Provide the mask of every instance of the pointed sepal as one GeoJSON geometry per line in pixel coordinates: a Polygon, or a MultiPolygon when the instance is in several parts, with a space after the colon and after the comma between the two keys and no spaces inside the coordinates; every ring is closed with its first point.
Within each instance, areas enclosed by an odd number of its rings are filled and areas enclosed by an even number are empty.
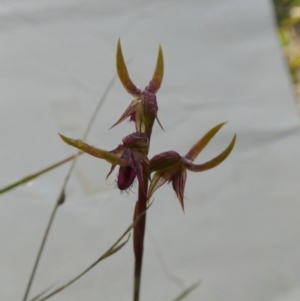
{"type": "Polygon", "coordinates": [[[139,100],[132,100],[130,104],[125,111],[121,116],[116,123],[115,123],[109,128],[111,129],[129,117],[130,117],[134,114],[135,114],[138,101],[139,100]]]}
{"type": "Polygon", "coordinates": [[[110,170],[106,177],[106,181],[108,178],[114,170],[116,166],[117,165],[112,165],[110,170]]]}
{"type": "Polygon", "coordinates": [[[116,61],[117,72],[120,80],[127,92],[132,95],[136,97],[140,96],[141,90],[137,88],[131,80],[128,73],[126,65],[124,60],[121,46],[120,39],[119,39],[117,44],[116,61]]]}
{"type": "Polygon", "coordinates": [[[64,142],[93,156],[99,158],[103,159],[114,165],[119,165],[123,166],[127,165],[127,162],[116,155],[108,151],[102,150],[94,147],[80,140],[72,139],[60,134],[59,134],[61,138],[64,142]]]}
{"type": "Polygon", "coordinates": [[[235,144],[236,140],[236,135],[234,135],[234,136],[227,148],[221,153],[217,156],[211,160],[205,163],[201,164],[194,164],[188,161],[185,161],[183,157],[183,163],[188,170],[195,172],[200,172],[208,170],[213,168],[217,166],[223,162],[230,154],[235,144]]]}
{"type": "Polygon", "coordinates": [[[171,180],[172,180],[172,185],[175,192],[179,200],[183,210],[184,212],[184,191],[186,182],[187,174],[186,170],[187,169],[183,168],[181,170],[175,173],[171,180]]]}
{"type": "Polygon", "coordinates": [[[163,79],[164,69],[164,64],[163,53],[161,45],[159,45],[159,47],[157,59],[156,66],[152,79],[149,84],[146,88],[146,90],[150,92],[155,94],[159,89],[161,85],[163,79]]]}
{"type": "Polygon", "coordinates": [[[217,133],[227,122],[223,122],[214,127],[205,134],[190,150],[185,156],[185,158],[191,161],[194,161],[199,154],[206,146],[210,141],[217,133]]]}

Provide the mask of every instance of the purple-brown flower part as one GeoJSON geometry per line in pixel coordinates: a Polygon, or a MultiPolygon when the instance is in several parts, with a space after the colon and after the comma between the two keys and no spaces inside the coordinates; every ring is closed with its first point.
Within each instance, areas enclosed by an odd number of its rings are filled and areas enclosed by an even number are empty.
{"type": "MultiPolygon", "coordinates": [[[[119,157],[121,157],[122,154],[124,150],[124,146],[121,144],[119,144],[117,148],[109,152],[116,155],[119,157]]],[[[106,177],[106,181],[107,179],[113,171],[115,169],[116,165],[117,164],[112,164],[111,168],[109,172],[106,177]]],[[[128,163],[127,160],[126,162],[125,160],[127,166],[128,163]]]]}
{"type": "Polygon", "coordinates": [[[138,100],[136,99],[134,100],[132,100],[130,104],[125,111],[118,120],[118,121],[113,124],[110,128],[110,129],[114,127],[123,121],[130,117],[130,121],[131,120],[135,121],[136,119],[136,112],[138,100]]]}
{"type": "MultiPolygon", "coordinates": [[[[73,139],[60,135],[63,141],[93,156],[104,159],[112,164],[109,172],[106,178],[111,174],[117,165],[120,165],[117,181],[117,185],[120,190],[126,190],[132,185],[136,177],[137,177],[142,187],[145,189],[144,176],[144,171],[147,172],[147,180],[149,177],[149,161],[146,155],[149,144],[149,140],[145,133],[135,132],[123,138],[123,144],[119,144],[117,148],[111,151],[106,151],[99,149],[87,144],[80,140],[73,139]]],[[[146,191],[143,192],[146,196],[146,191]]]]}
{"type": "Polygon", "coordinates": [[[74,147],[83,151],[95,157],[97,157],[105,160],[114,165],[119,165],[124,166],[128,163],[127,162],[123,160],[116,154],[112,152],[107,151],[96,148],[80,140],[74,139],[69,138],[60,134],[59,134],[62,140],[68,144],[74,146],[74,147]]]}
{"type": "MultiPolygon", "coordinates": [[[[110,152],[119,155],[121,159],[127,162],[126,166],[122,166],[119,170],[117,181],[117,185],[120,190],[127,190],[133,183],[136,177],[138,178],[139,182],[144,189],[145,186],[143,173],[145,169],[149,174],[149,160],[145,154],[145,150],[149,147],[149,140],[144,133],[135,132],[127,136],[122,139],[123,144],[119,145],[118,148],[110,152]]],[[[115,167],[115,165],[113,165],[107,177],[111,174],[115,167]]],[[[144,192],[146,196],[146,191],[144,191],[144,192]]]]}
{"type": "Polygon", "coordinates": [[[120,40],[119,38],[117,45],[116,59],[117,71],[120,80],[127,92],[136,97],[140,95],[141,91],[141,90],[137,88],[131,80],[128,73],[126,65],[124,60],[121,45],[120,40]]]}
{"type": "Polygon", "coordinates": [[[136,177],[136,173],[132,167],[128,166],[123,166],[119,168],[119,172],[117,181],[117,185],[120,190],[126,190],[131,187],[136,177]]]}
{"type": "MultiPolygon", "coordinates": [[[[144,181],[143,170],[148,170],[148,165],[149,163],[146,156],[140,153],[131,150],[127,148],[126,148],[123,153],[121,157],[122,159],[127,160],[128,164],[127,166],[122,166],[119,168],[119,172],[117,181],[117,185],[120,190],[126,190],[131,187],[131,186],[137,176],[140,186],[144,189],[145,185],[144,181]]],[[[146,191],[142,192],[146,195],[146,191]]]]}
{"type": "Polygon", "coordinates": [[[119,119],[111,128],[115,126],[123,121],[128,118],[136,123],[136,131],[148,133],[148,136],[150,136],[153,124],[155,119],[157,120],[161,128],[163,128],[157,116],[158,107],[155,94],[159,89],[162,82],[163,77],[164,67],[163,55],[161,45],[159,48],[156,66],[153,76],[149,84],[143,91],[137,88],[131,80],[129,76],[125,62],[123,56],[121,45],[119,39],[117,46],[116,62],[117,66],[117,72],[119,76],[121,82],[127,92],[134,96],[135,99],[133,100],[119,119]]]}
{"type": "Polygon", "coordinates": [[[171,180],[173,188],[179,200],[183,210],[184,212],[184,192],[187,175],[186,169],[185,168],[181,168],[175,173],[174,174],[171,180]]]}
{"type": "Polygon", "coordinates": [[[166,182],[172,182],[173,189],[174,189],[182,207],[184,210],[184,191],[187,175],[186,170],[197,172],[199,172],[214,168],[225,160],[231,152],[235,144],[236,139],[236,135],[235,135],[226,149],[216,157],[209,161],[202,164],[192,164],[193,161],[225,123],[221,123],[212,129],[197,142],[190,150],[187,155],[182,157],[177,153],[173,151],[165,152],[155,156],[150,161],[150,172],[156,171],[152,179],[150,187],[149,186],[148,200],[152,197],[153,193],[166,182]]]}
{"type": "Polygon", "coordinates": [[[160,44],[158,54],[156,66],[152,79],[149,84],[145,89],[146,90],[152,93],[156,93],[159,89],[161,85],[163,79],[164,69],[164,62],[162,49],[160,44]]]}
{"type": "Polygon", "coordinates": [[[130,116],[129,122],[130,121],[131,121],[135,122],[136,120],[136,112],[133,112],[130,116]]]}
{"type": "Polygon", "coordinates": [[[122,142],[124,147],[134,149],[143,149],[149,147],[149,140],[146,135],[147,134],[139,132],[135,132],[123,138],[122,142]]]}
{"type": "Polygon", "coordinates": [[[153,124],[155,119],[157,115],[158,108],[156,99],[156,95],[152,93],[145,90],[141,93],[141,97],[140,100],[137,104],[136,111],[135,123],[136,125],[136,131],[142,132],[146,132],[148,128],[149,129],[152,129],[153,124]]]}
{"type": "Polygon", "coordinates": [[[161,170],[168,169],[173,167],[181,163],[181,157],[177,152],[173,151],[168,151],[154,156],[150,161],[150,170],[151,172],[161,170]]]}
{"type": "Polygon", "coordinates": [[[136,152],[132,151],[131,163],[131,167],[133,168],[136,173],[139,183],[140,186],[145,196],[147,196],[147,193],[145,189],[144,172],[145,171],[146,172],[146,176],[147,180],[150,176],[149,175],[149,167],[148,169],[149,164],[148,157],[143,154],[136,152]]]}

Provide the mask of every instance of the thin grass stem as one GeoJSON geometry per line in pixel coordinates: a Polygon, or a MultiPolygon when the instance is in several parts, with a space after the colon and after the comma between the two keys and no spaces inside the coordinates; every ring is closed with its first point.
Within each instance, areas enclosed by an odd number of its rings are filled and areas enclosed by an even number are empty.
{"type": "MultiPolygon", "coordinates": [[[[148,210],[153,202],[146,208],[146,209],[137,219],[133,221],[131,225],[127,227],[125,231],[109,249],[94,262],[91,265],[78,275],[66,283],[47,295],[42,297],[43,298],[37,298],[37,296],[30,300],[31,301],[44,301],[50,298],[65,289],[78,280],[87,273],[99,263],[110,256],[122,249],[129,240],[130,235],[125,241],[121,243],[121,242],[125,237],[136,225],[144,216],[146,214],[146,210],[148,210]]],[[[38,296],[42,295],[40,293],[38,296]]]]}
{"type": "MultiPolygon", "coordinates": [[[[40,247],[28,282],[23,299],[23,301],[27,301],[28,296],[35,276],[39,263],[42,254],[52,225],[56,214],[59,207],[61,205],[65,202],[65,189],[67,184],[75,165],[78,155],[82,152],[77,152],[73,159],[73,161],[67,174],[62,187],[61,192],[56,202],[53,210],[48,224],[46,230],[42,239],[42,242],[40,247]]],[[[85,140],[98,113],[101,107],[116,79],[116,76],[114,76],[109,83],[102,96],[91,118],[83,136],[83,140],[85,140]]]]}

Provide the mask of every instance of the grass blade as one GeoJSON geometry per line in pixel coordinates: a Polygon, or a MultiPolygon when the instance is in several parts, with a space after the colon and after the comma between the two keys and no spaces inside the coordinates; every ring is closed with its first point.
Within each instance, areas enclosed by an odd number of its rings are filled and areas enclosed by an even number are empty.
{"type": "Polygon", "coordinates": [[[32,180],[64,164],[72,160],[77,156],[82,154],[84,152],[80,152],[80,153],[73,155],[50,166],[41,170],[40,171],[33,174],[27,176],[5,187],[1,189],[0,190],[0,194],[7,192],[21,185],[23,185],[32,180]]]}
{"type": "Polygon", "coordinates": [[[198,282],[194,284],[182,292],[178,297],[173,300],[174,301],[180,301],[184,299],[186,297],[194,290],[200,285],[200,282],[198,282]]]}

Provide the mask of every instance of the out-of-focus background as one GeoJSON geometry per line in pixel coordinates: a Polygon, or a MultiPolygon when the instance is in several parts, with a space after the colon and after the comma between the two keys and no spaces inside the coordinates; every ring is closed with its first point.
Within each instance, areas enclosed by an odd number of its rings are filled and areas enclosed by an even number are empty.
{"type": "Polygon", "coordinates": [[[298,108],[300,111],[300,0],[273,0],[278,30],[278,36],[280,44],[282,47],[290,73],[293,84],[294,82],[294,87],[298,108]]]}
{"type": "MultiPolygon", "coordinates": [[[[159,42],[163,48],[165,59],[164,81],[158,95],[159,117],[164,127],[164,132],[155,124],[150,156],[166,150],[175,150],[183,154],[210,128],[220,122],[229,121],[197,160],[198,164],[213,157],[226,147],[235,132],[238,136],[236,146],[228,159],[215,169],[200,174],[188,173],[184,214],[170,184],[166,185],[155,194],[155,201],[148,214],[141,300],[171,300],[185,288],[198,281],[202,283],[186,300],[300,301],[300,184],[300,126],[295,95],[284,55],[279,46],[277,24],[273,2],[260,0],[146,1],[81,1],[77,0],[53,1],[10,0],[0,2],[0,183],[2,187],[74,153],[74,149],[62,143],[57,133],[80,138],[104,90],[115,73],[115,52],[117,40],[121,38],[125,58],[129,60],[128,68],[133,81],[140,87],[146,86],[153,73],[159,42]]],[[[109,165],[95,158],[83,156],[78,161],[67,190],[67,201],[59,210],[31,291],[33,296],[51,285],[60,285],[83,269],[107,249],[131,222],[136,193],[120,194],[114,187],[115,174],[105,181],[109,165]]],[[[0,301],[21,300],[44,230],[68,169],[67,165],[0,196],[0,301]]],[[[131,241],[124,249],[98,266],[74,285],[51,300],[132,300],[133,257],[131,241]]],[[[88,137],[88,142],[108,150],[115,148],[124,136],[133,131],[133,125],[125,122],[112,130],[108,130],[132,100],[117,80],[109,94],[88,137]]],[[[298,31],[290,28],[279,29],[282,40],[298,31]]],[[[293,69],[294,83],[298,82],[298,72],[293,69]]]]}

